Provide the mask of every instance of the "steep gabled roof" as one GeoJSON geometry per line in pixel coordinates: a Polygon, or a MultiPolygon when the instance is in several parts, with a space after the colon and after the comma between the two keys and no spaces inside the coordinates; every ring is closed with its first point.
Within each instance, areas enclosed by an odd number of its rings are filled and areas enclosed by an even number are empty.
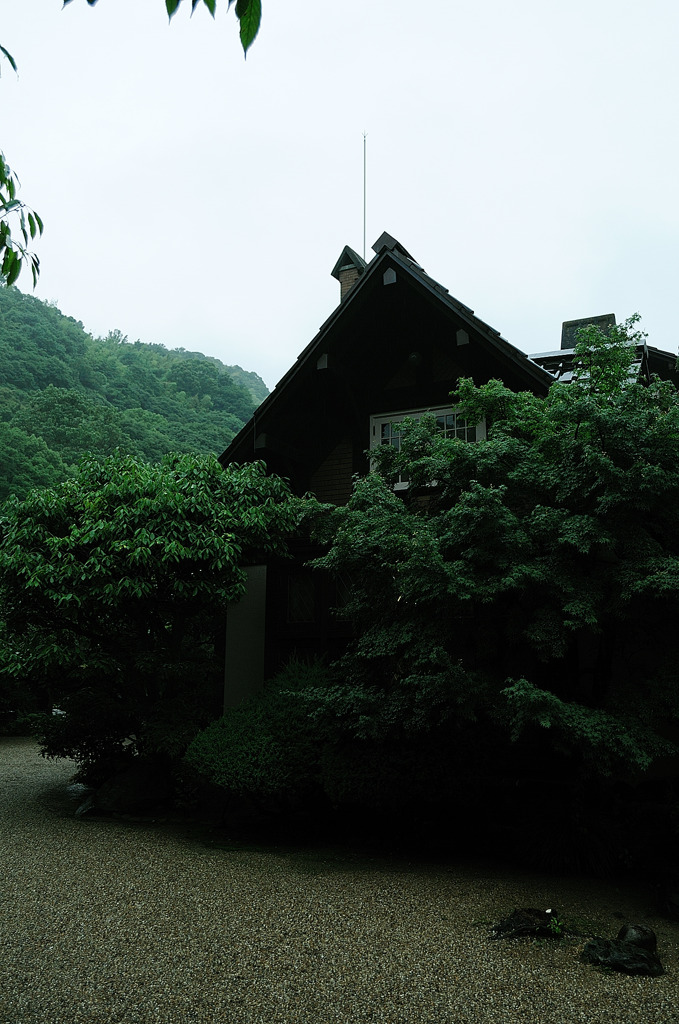
{"type": "Polygon", "coordinates": [[[552,375],[503,338],[498,331],[474,315],[474,311],[453,297],[446,288],[431,278],[398,241],[384,231],[373,247],[377,254],[367,264],[349,246],[345,246],[331,274],[338,278],[340,270],[351,267],[361,270],[362,274],[341,303],[334,310],[288,371],[221,455],[219,460],[224,464],[250,457],[256,445],[257,430],[274,416],[294,388],[295,382],[309,364],[317,366],[324,357],[327,342],[343,318],[350,322],[366,296],[381,276],[385,285],[399,276],[419,292],[430,303],[453,316],[460,325],[482,339],[492,358],[494,353],[499,365],[512,366],[520,375],[526,386],[544,393],[553,381],[552,375]]]}

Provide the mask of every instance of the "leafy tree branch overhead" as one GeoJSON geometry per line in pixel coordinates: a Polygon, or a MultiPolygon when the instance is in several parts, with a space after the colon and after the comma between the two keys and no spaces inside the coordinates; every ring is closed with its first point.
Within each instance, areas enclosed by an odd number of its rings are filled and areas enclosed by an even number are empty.
{"type": "MultiPolygon", "coordinates": [[[[229,10],[235,2],[235,13],[240,25],[240,39],[246,55],[259,30],[261,19],[261,0],[227,0],[229,10]]],[[[166,9],[170,19],[175,15],[183,0],[165,0],[166,9]]],[[[202,2],[208,9],[214,19],[218,0],[202,0],[202,2]]],[[[200,4],[201,0],[190,0],[192,14],[200,4]]],[[[86,0],[90,6],[94,6],[99,0],[86,0]]],[[[71,0],[64,0],[64,7],[73,1],[71,0]]]]}
{"type": "MultiPolygon", "coordinates": [[[[30,267],[35,285],[39,272],[39,258],[28,250],[29,241],[42,234],[43,224],[39,215],[18,198],[19,180],[7,162],[4,153],[0,150],[0,279],[9,285],[13,284],[18,278],[24,266],[30,267]]],[[[10,52],[4,47],[0,45],[0,58],[5,58],[13,70],[17,72],[17,65],[10,52]]]]}
{"type": "Polygon", "coordinates": [[[35,287],[39,271],[39,257],[28,249],[29,242],[42,234],[43,224],[39,215],[28,207],[18,196],[19,181],[7,162],[4,153],[0,152],[0,277],[9,285],[15,284],[24,266],[30,267],[35,287]]]}
{"type": "MultiPolygon", "coordinates": [[[[43,223],[39,215],[18,198],[19,180],[8,164],[4,154],[0,149],[0,279],[9,286],[15,283],[24,267],[30,268],[35,286],[39,273],[39,259],[27,246],[43,233],[43,223]]],[[[235,14],[239,21],[241,42],[246,55],[259,30],[261,19],[261,0],[227,0],[229,9],[235,2],[235,14]]],[[[0,45],[0,59],[4,58],[16,73],[18,67],[12,55],[5,47],[0,45]]],[[[183,0],[164,0],[170,20],[177,11],[183,0]]],[[[202,0],[211,15],[215,16],[217,0],[202,0]]],[[[191,0],[192,14],[201,0],[191,0]]],[[[94,6],[98,0],[86,0],[90,6],[94,6]]],[[[63,0],[64,8],[73,0],[63,0]]]]}

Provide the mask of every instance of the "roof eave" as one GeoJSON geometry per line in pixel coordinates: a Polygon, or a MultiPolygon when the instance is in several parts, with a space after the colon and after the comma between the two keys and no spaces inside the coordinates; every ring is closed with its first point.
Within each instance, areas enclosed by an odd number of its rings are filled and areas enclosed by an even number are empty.
{"type": "Polygon", "coordinates": [[[447,289],[400,255],[397,251],[384,248],[366,265],[362,275],[345,298],[332,312],[309,343],[298,356],[294,363],[255,412],[253,416],[237,434],[219,457],[219,461],[224,465],[229,462],[231,451],[240,447],[250,431],[254,434],[254,425],[258,417],[267,413],[269,409],[291,385],[307,361],[313,354],[337,320],[353,304],[357,302],[368,283],[385,263],[394,263],[437,300],[445,305],[504,355],[522,366],[540,387],[547,387],[555,380],[553,375],[535,363],[522,351],[502,337],[498,331],[475,316],[473,310],[451,296],[447,289]]]}

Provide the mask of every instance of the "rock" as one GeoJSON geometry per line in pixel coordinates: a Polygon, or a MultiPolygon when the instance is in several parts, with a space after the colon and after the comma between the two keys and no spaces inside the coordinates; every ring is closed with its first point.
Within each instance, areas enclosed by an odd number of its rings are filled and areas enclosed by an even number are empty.
{"type": "Polygon", "coordinates": [[[655,933],[651,928],[641,925],[626,924],[620,930],[617,936],[617,940],[632,944],[653,952],[657,951],[657,938],[655,933]]]}
{"type": "Polygon", "coordinates": [[[129,767],[115,775],[98,788],[94,796],[94,811],[106,814],[146,814],[154,812],[171,802],[174,792],[173,781],[167,770],[159,766],[142,761],[135,761],[129,767]]]}
{"type": "Polygon", "coordinates": [[[509,916],[492,927],[492,938],[515,938],[527,936],[537,937],[559,938],[563,933],[563,927],[559,924],[558,916],[554,910],[550,909],[544,911],[532,908],[515,909],[509,916]]]}
{"type": "Polygon", "coordinates": [[[664,970],[656,953],[633,942],[620,939],[610,940],[597,937],[586,944],[580,955],[581,962],[623,973],[634,975],[658,976],[663,974],[664,970]]]}

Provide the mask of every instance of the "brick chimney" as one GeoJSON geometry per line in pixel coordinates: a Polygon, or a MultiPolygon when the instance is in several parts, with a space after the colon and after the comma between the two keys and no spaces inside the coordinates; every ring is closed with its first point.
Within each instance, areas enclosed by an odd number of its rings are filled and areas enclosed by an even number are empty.
{"type": "Polygon", "coordinates": [[[579,330],[591,326],[596,326],[602,329],[607,334],[616,324],[616,319],[615,314],[605,314],[592,317],[569,321],[562,323],[561,350],[569,350],[574,348],[577,340],[577,334],[579,330]]]}
{"type": "Polygon", "coordinates": [[[331,273],[333,277],[339,281],[340,285],[340,301],[344,301],[347,295],[363,273],[367,264],[351,247],[345,246],[336,264],[331,273]]]}

